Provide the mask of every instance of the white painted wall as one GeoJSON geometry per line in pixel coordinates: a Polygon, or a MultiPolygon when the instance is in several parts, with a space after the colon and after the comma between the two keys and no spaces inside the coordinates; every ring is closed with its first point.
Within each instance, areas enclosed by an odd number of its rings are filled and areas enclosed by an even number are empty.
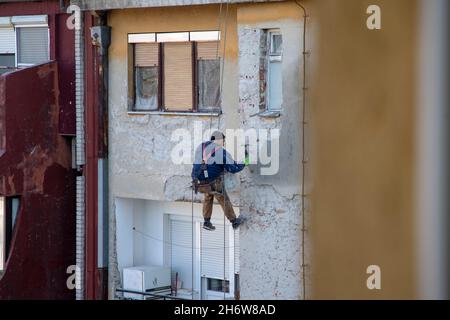
{"type": "MultiPolygon", "coordinates": [[[[123,268],[135,266],[163,266],[170,267],[169,249],[169,228],[168,221],[163,221],[170,216],[176,216],[186,220],[188,222],[192,222],[192,215],[191,204],[186,202],[171,202],[124,198],[115,198],[115,206],[118,268],[122,276],[123,268]]],[[[214,205],[212,222],[215,224],[223,224],[223,215],[222,210],[219,205],[214,205]]],[[[194,217],[195,221],[202,221],[201,208],[201,204],[194,204],[194,217]]],[[[235,212],[239,214],[239,208],[235,208],[235,212]]]]}

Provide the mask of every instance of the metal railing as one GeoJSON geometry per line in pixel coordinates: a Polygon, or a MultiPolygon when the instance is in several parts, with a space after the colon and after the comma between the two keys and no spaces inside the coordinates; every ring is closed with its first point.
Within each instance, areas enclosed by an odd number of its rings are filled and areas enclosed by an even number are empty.
{"type": "MultiPolygon", "coordinates": [[[[151,291],[144,292],[125,289],[121,288],[117,288],[116,291],[116,297],[122,300],[126,299],[123,294],[125,293],[141,295],[149,298],[145,299],[148,300],[192,300],[190,299],[174,296],[171,294],[164,294],[155,292],[155,290],[151,291]],[[117,293],[122,293],[122,296],[117,295],[117,293]]],[[[157,289],[157,291],[166,290],[172,290],[170,289],[172,288],[169,287],[165,288],[161,288],[157,289]]]]}

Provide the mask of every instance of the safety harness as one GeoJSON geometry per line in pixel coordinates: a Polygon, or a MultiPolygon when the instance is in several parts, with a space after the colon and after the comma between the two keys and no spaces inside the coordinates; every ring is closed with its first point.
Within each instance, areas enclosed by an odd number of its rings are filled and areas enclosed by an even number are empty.
{"type": "Polygon", "coordinates": [[[206,148],[205,143],[202,148],[203,148],[202,155],[202,161],[200,169],[200,172],[204,171],[203,172],[205,179],[206,180],[199,180],[198,178],[199,174],[197,174],[193,182],[194,189],[196,195],[200,190],[200,192],[205,193],[216,193],[217,191],[215,190],[214,183],[215,180],[210,181],[209,178],[207,168],[207,163],[208,161],[212,156],[214,154],[222,148],[223,147],[217,146],[208,154],[206,152],[206,148]]]}

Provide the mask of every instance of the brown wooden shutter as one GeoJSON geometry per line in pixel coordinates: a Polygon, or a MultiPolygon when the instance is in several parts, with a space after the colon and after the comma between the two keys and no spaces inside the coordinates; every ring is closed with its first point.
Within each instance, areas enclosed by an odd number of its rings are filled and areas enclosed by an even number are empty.
{"type": "Polygon", "coordinates": [[[193,88],[192,43],[188,42],[175,42],[173,43],[164,43],[164,108],[169,111],[193,111],[193,88]]]}
{"type": "Polygon", "coordinates": [[[135,43],[135,66],[140,67],[145,67],[158,66],[159,62],[159,43],[135,43]]]}
{"type": "Polygon", "coordinates": [[[218,41],[207,41],[203,42],[198,42],[197,45],[197,58],[203,60],[215,60],[219,58],[220,52],[219,53],[220,48],[218,48],[218,41]]]}

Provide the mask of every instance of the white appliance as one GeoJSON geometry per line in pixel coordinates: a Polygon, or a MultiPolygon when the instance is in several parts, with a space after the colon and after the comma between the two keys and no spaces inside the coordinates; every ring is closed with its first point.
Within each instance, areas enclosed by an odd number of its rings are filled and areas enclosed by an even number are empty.
{"type": "MultiPolygon", "coordinates": [[[[142,292],[149,290],[165,287],[171,287],[171,272],[170,268],[161,267],[157,266],[136,266],[138,267],[123,268],[123,281],[124,289],[127,290],[142,292]]],[[[145,296],[144,295],[129,293],[125,293],[123,297],[130,299],[144,300],[145,296]]]]}

